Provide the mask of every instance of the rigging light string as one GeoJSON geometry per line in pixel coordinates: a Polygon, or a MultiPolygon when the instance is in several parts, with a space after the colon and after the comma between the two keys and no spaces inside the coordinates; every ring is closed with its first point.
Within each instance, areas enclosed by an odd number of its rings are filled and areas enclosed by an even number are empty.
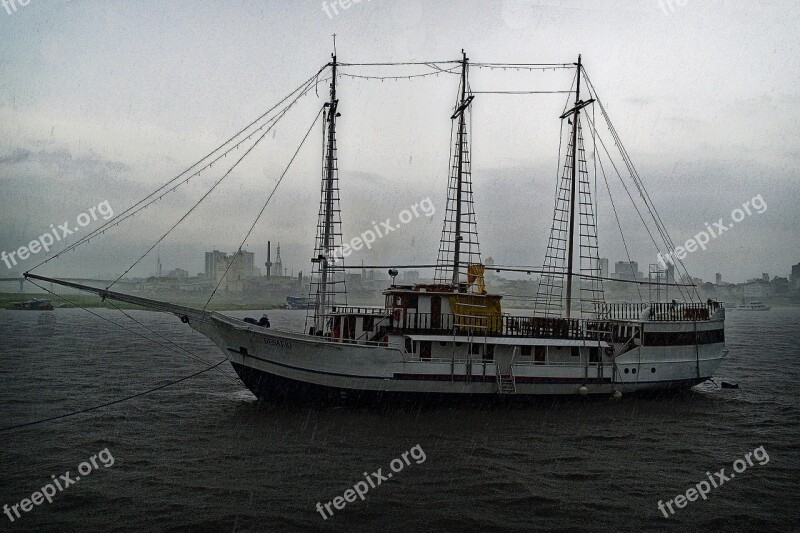
{"type": "Polygon", "coordinates": [[[342,76],[359,79],[372,80],[403,80],[431,76],[437,76],[441,74],[450,74],[457,75],[459,74],[452,69],[445,70],[441,69],[434,72],[401,76],[369,76],[359,75],[343,72],[338,72],[337,74],[342,76]]]}
{"type": "Polygon", "coordinates": [[[216,181],[210,189],[163,235],[140,257],[132,264],[115,280],[105,289],[109,289],[129,272],[181,223],[215,190],[220,183],[226,179],[241,162],[263,139],[275,126],[278,122],[294,105],[299,99],[310,91],[311,86],[309,86],[286,107],[279,114],[272,123],[228,170],[220,179],[216,181]]]}
{"type": "MultiPolygon", "coordinates": [[[[263,127],[263,125],[235,144],[214,159],[208,164],[193,173],[187,178],[155,199],[154,197],[219,151],[267,116],[299,91],[304,95],[311,88],[326,80],[319,80],[319,76],[329,65],[325,65],[316,73],[268,110],[216,148],[173,178],[115,217],[89,233],[70,246],[32,267],[31,271],[52,260],[112,228],[144,209],[168,193],[173,191],[179,186],[186,183],[245,142],[251,138],[254,133],[263,127]]],[[[267,123],[276,120],[273,116],[267,123]]]]}
{"type": "MultiPolygon", "coordinates": [[[[282,173],[273,188],[239,246],[238,249],[240,251],[251,234],[277,190],[306,141],[317,122],[323,111],[324,107],[321,107],[293,155],[282,173]]],[[[234,261],[235,255],[227,265],[225,271],[202,309],[204,313],[224,279],[227,273],[234,261]]]]}
{"type": "Polygon", "coordinates": [[[555,63],[551,64],[545,63],[484,63],[476,62],[470,64],[478,68],[505,69],[536,70],[565,69],[574,67],[575,63],[555,63]]]}

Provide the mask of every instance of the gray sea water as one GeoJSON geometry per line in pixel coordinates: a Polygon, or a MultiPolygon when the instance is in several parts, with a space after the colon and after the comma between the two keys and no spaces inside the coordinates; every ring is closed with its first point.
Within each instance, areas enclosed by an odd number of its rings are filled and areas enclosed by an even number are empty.
{"type": "MultiPolygon", "coordinates": [[[[115,461],[108,468],[96,459],[98,467],[13,521],[0,514],[0,529],[12,531],[291,531],[318,530],[379,531],[654,531],[658,530],[795,531],[800,529],[800,427],[800,309],[776,308],[766,313],[729,313],[727,339],[730,354],[717,377],[738,382],[739,390],[700,386],[688,392],[656,398],[545,400],[525,407],[435,407],[392,409],[306,407],[260,403],[235,379],[229,365],[142,397],[79,416],[0,433],[0,505],[13,506],[69,470],[75,478],[80,464],[106,448],[115,461]],[[722,485],[665,518],[658,507],[723,469],[729,478],[735,461],[762,446],[770,460],[754,463],[722,485]],[[417,445],[424,453],[424,461],[413,460],[366,494],[323,520],[315,505],[330,502],[380,468],[385,477],[393,460],[417,445]]],[[[216,362],[225,357],[216,347],[170,315],[139,311],[129,312],[143,327],[116,311],[61,309],[51,312],[0,311],[0,427],[74,411],[137,393],[208,366],[193,357],[216,362]],[[149,342],[134,334],[153,329],[191,353],[149,342]],[[123,323],[129,331],[102,319],[123,323]]],[[[273,327],[302,326],[304,312],[270,311],[273,327]]]]}

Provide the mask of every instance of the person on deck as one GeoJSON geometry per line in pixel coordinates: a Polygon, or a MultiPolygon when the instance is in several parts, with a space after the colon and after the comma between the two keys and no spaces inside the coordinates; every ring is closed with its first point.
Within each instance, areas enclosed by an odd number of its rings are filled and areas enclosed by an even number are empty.
{"type": "Polygon", "coordinates": [[[270,327],[270,323],[267,314],[264,314],[258,322],[258,325],[263,327],[268,328],[270,327]]]}

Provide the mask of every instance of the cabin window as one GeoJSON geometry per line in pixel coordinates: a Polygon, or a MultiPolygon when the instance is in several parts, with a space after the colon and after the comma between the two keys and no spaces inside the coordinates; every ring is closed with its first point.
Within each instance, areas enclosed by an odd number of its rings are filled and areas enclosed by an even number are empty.
{"type": "Polygon", "coordinates": [[[470,345],[470,348],[469,353],[472,355],[480,355],[481,349],[480,351],[481,346],[480,344],[474,343],[470,345]]]}
{"type": "Polygon", "coordinates": [[[430,359],[431,357],[432,344],[431,341],[420,341],[420,359],[430,359]]]}
{"type": "Polygon", "coordinates": [[[571,349],[571,356],[574,357],[580,357],[580,350],[578,346],[572,346],[571,349]]]}
{"type": "Polygon", "coordinates": [[[521,349],[521,355],[524,356],[530,356],[532,352],[532,347],[529,345],[524,345],[520,347],[521,349]]]}
{"type": "Polygon", "coordinates": [[[599,348],[597,347],[590,347],[589,350],[589,361],[592,362],[600,362],[599,348]]]}
{"type": "Polygon", "coordinates": [[[409,338],[405,338],[405,348],[406,352],[410,353],[414,353],[414,346],[412,340],[409,338]]]}
{"type": "Polygon", "coordinates": [[[534,361],[536,363],[545,363],[546,359],[546,346],[535,346],[534,361]]]}
{"type": "Polygon", "coordinates": [[[487,344],[486,346],[486,350],[485,359],[490,360],[494,360],[495,346],[496,345],[491,344],[487,344]]]}
{"type": "Polygon", "coordinates": [[[356,320],[356,316],[352,315],[347,315],[344,320],[344,326],[343,339],[355,339],[356,320]]]}
{"type": "Polygon", "coordinates": [[[374,317],[364,317],[363,320],[363,331],[373,331],[374,327],[374,317]]]}

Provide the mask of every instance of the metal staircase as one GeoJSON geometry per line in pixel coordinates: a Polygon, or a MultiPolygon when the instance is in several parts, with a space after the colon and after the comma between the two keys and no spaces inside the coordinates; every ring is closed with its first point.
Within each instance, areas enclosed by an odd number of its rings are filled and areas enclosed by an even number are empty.
{"type": "Polygon", "coordinates": [[[509,374],[502,374],[498,366],[496,375],[498,387],[497,392],[499,394],[512,394],[516,393],[515,377],[511,368],[509,368],[509,374]]]}

